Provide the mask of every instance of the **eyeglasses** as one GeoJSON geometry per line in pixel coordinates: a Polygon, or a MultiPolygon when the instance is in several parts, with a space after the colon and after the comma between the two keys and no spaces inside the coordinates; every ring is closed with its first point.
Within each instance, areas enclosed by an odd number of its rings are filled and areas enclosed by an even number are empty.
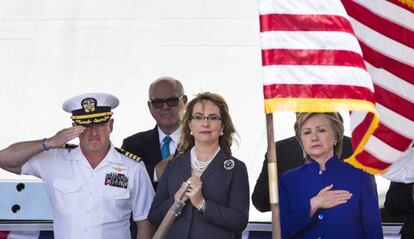
{"type": "Polygon", "coordinates": [[[160,109],[163,107],[164,103],[165,103],[170,107],[174,107],[178,105],[179,101],[183,96],[178,96],[180,97],[173,97],[165,99],[157,99],[149,100],[149,101],[152,106],[152,107],[160,109]]]}
{"type": "Polygon", "coordinates": [[[221,117],[215,114],[213,114],[206,116],[200,114],[196,114],[191,117],[191,119],[197,121],[197,122],[201,122],[205,120],[206,118],[208,121],[212,121],[215,122],[221,120],[221,117]]]}

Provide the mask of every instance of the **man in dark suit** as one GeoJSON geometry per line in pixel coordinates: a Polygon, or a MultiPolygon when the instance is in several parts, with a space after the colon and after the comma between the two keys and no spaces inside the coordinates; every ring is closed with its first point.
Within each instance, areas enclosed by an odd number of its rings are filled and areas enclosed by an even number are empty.
{"type": "Polygon", "coordinates": [[[143,160],[146,166],[149,175],[155,189],[162,174],[169,160],[171,160],[176,150],[180,136],[179,125],[180,127],[179,117],[179,113],[184,107],[187,102],[187,97],[184,93],[183,86],[179,81],[171,77],[161,77],[156,80],[150,85],[148,94],[149,96],[148,107],[152,115],[156,122],[156,126],[148,131],[140,132],[128,137],[123,140],[122,148],[132,153],[140,156],[143,160]]]}
{"type": "MultiPolygon", "coordinates": [[[[164,76],[157,79],[151,83],[148,93],[149,97],[147,104],[152,116],[156,122],[156,127],[147,131],[139,132],[124,139],[121,147],[125,150],[141,157],[144,162],[155,191],[159,180],[169,160],[171,160],[176,150],[180,136],[180,129],[179,112],[184,108],[187,101],[187,97],[184,93],[184,89],[181,83],[177,80],[171,77],[164,76]]],[[[137,229],[135,224],[131,224],[131,238],[136,238],[137,229]]]]}
{"type": "MultiPolygon", "coordinates": [[[[278,179],[285,172],[291,169],[302,166],[306,163],[306,156],[303,151],[298,141],[295,136],[282,140],[276,142],[277,162],[278,179]]],[[[252,196],[252,201],[257,210],[263,212],[270,211],[269,191],[268,182],[268,172],[267,167],[268,161],[266,155],[264,160],[262,170],[256,183],[252,196]]],[[[345,136],[343,140],[343,146],[342,150],[341,159],[348,158],[352,153],[352,147],[350,138],[345,136]]]]}

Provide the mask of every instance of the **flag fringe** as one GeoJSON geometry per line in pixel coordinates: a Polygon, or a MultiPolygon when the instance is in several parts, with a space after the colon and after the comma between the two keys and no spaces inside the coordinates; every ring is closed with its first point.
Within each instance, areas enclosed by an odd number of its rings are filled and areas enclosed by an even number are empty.
{"type": "Polygon", "coordinates": [[[414,9],[414,1],[412,0],[400,0],[398,1],[414,9]]]}
{"type": "Polygon", "coordinates": [[[265,109],[266,113],[272,113],[278,111],[284,111],[307,112],[327,112],[350,111],[367,111],[373,113],[378,119],[378,116],[376,111],[375,104],[369,101],[364,100],[346,99],[331,99],[309,98],[274,98],[265,100],[265,109]]]}
{"type": "Polygon", "coordinates": [[[381,174],[385,173],[385,171],[389,168],[383,169],[383,170],[371,167],[366,166],[361,163],[352,155],[351,157],[345,160],[345,162],[346,162],[357,168],[361,169],[366,172],[373,175],[381,174]]]}
{"type": "Polygon", "coordinates": [[[344,161],[352,165],[357,168],[361,169],[369,173],[374,175],[377,174],[381,174],[387,170],[387,168],[385,169],[380,169],[371,167],[364,165],[356,159],[356,155],[357,155],[362,152],[369,139],[369,138],[374,132],[378,126],[379,124],[379,117],[376,111],[370,113],[374,113],[374,116],[367,131],[366,132],[359,143],[355,148],[354,146],[354,151],[352,155],[344,161]]]}

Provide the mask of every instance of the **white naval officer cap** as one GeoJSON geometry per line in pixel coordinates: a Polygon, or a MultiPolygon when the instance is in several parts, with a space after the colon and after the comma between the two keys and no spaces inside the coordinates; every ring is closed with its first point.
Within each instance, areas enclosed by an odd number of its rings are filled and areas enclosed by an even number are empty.
{"type": "Polygon", "coordinates": [[[105,93],[88,93],[69,98],[64,102],[62,106],[63,110],[67,112],[72,113],[71,119],[78,125],[87,126],[91,124],[97,124],[104,123],[110,120],[113,113],[110,110],[116,108],[119,104],[118,98],[113,95],[105,93]]]}

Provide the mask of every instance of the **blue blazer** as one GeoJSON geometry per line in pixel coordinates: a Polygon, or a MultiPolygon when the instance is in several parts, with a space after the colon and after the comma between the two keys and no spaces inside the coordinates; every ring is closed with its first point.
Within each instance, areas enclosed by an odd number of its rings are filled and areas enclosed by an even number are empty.
{"type": "MultiPolygon", "coordinates": [[[[287,171],[291,169],[299,167],[305,164],[305,160],[303,156],[303,151],[298,141],[295,136],[282,140],[276,142],[277,164],[278,179],[287,171]]],[[[261,212],[271,211],[270,205],[269,192],[268,166],[268,162],[267,155],[265,155],[261,172],[257,180],[252,196],[252,201],[257,210],[261,212]]],[[[348,136],[344,136],[343,141],[343,145],[341,159],[345,159],[352,155],[352,147],[351,140],[348,136]]]]}
{"type": "MultiPolygon", "coordinates": [[[[191,204],[190,199],[186,203],[181,214],[176,218],[166,238],[176,239],[177,238],[202,238],[229,239],[238,237],[248,224],[249,210],[249,187],[247,171],[245,164],[236,158],[227,156],[222,150],[218,153],[201,176],[201,180],[203,184],[202,192],[206,202],[206,209],[204,213],[200,213],[191,204]],[[231,162],[234,162],[233,167],[231,167],[231,162]]],[[[180,155],[169,162],[158,187],[148,218],[154,226],[159,227],[162,220],[174,201],[174,195],[181,186],[191,175],[190,152],[189,151],[180,155]]]]}
{"type": "Polygon", "coordinates": [[[310,163],[303,166],[289,171],[282,175],[279,185],[280,201],[280,211],[282,238],[286,239],[291,238],[299,239],[316,238],[355,239],[382,239],[383,237],[380,214],[378,203],[377,195],[370,175],[342,161],[335,155],[326,162],[326,170],[322,171],[316,161],[312,160],[310,163]],[[352,197],[345,203],[331,208],[318,210],[313,217],[310,217],[310,199],[319,193],[321,189],[333,183],[333,190],[346,190],[352,193],[352,197]]]}

